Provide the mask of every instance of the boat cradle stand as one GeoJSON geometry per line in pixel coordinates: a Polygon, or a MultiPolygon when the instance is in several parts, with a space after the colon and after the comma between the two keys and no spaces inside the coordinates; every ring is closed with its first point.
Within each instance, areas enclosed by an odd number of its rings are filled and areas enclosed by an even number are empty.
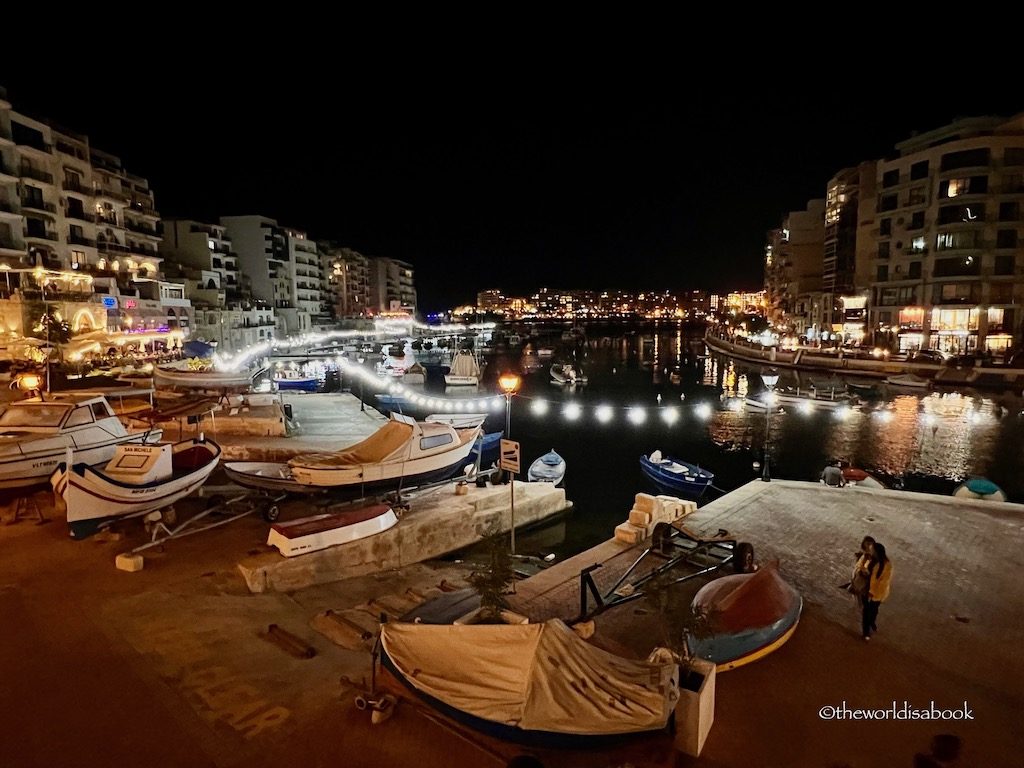
{"type": "Polygon", "coordinates": [[[654,528],[649,545],[606,593],[600,592],[591,574],[603,564],[597,563],[580,570],[580,614],[573,622],[587,620],[610,608],[642,598],[644,593],[641,587],[658,576],[681,565],[696,567],[697,571],[687,573],[669,582],[670,586],[706,575],[731,564],[737,574],[753,571],[753,546],[739,541],[722,528],[713,536],[704,536],[689,529],[678,520],[672,523],[660,522],[654,528]],[[628,583],[627,580],[648,557],[664,561],[644,575],[628,583]],[[589,597],[597,604],[590,608],[589,597]]]}
{"type": "Polygon", "coordinates": [[[131,550],[127,554],[132,555],[155,546],[161,546],[168,541],[209,530],[227,524],[259,510],[268,522],[274,522],[279,514],[278,503],[288,496],[283,492],[270,493],[259,491],[248,491],[215,504],[174,527],[170,527],[160,518],[161,512],[154,512],[146,517],[147,522],[152,522],[151,537],[150,541],[131,550]],[[198,525],[212,515],[226,515],[220,519],[203,525],[198,525]]]}
{"type": "Polygon", "coordinates": [[[10,525],[14,524],[24,519],[34,519],[36,525],[40,525],[50,522],[49,518],[45,517],[34,495],[20,496],[15,500],[13,507],[13,515],[4,523],[10,525]]]}

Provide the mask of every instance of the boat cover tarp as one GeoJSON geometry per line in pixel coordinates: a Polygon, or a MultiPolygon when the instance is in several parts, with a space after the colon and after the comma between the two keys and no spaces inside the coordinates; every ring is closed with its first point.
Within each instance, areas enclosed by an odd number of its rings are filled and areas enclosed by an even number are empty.
{"type": "Polygon", "coordinates": [[[364,440],[341,451],[304,454],[291,459],[288,463],[293,466],[335,468],[333,467],[378,463],[384,461],[407,444],[415,431],[413,426],[397,421],[389,421],[376,432],[364,440]]]}
{"type": "Polygon", "coordinates": [[[707,615],[711,631],[732,633],[769,626],[790,612],[799,600],[799,595],[778,573],[777,563],[768,563],[752,574],[737,574],[721,577],[708,583],[697,592],[692,603],[694,609],[700,609],[707,615]]]}
{"type": "Polygon", "coordinates": [[[454,359],[450,371],[450,375],[457,376],[479,376],[480,372],[479,366],[471,353],[459,352],[454,359]]]}
{"type": "Polygon", "coordinates": [[[415,689],[463,712],[490,721],[526,730],[589,735],[632,733],[664,727],[678,699],[678,666],[673,663],[657,663],[621,658],[588,644],[559,619],[537,624],[507,625],[440,625],[388,623],[382,626],[381,643],[394,666],[415,689]]]}
{"type": "Polygon", "coordinates": [[[190,358],[194,357],[204,359],[211,358],[215,350],[215,346],[196,340],[189,340],[183,343],[182,354],[190,358]]]}

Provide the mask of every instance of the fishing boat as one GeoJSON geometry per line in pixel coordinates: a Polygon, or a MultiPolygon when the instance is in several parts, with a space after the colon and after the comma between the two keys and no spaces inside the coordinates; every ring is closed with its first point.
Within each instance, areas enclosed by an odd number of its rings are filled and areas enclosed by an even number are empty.
{"type": "Polygon", "coordinates": [[[925,389],[930,387],[930,380],[911,374],[904,374],[887,377],[884,381],[889,385],[899,387],[919,389],[925,389]]]}
{"type": "Polygon", "coordinates": [[[684,461],[663,456],[661,452],[657,450],[648,456],[640,456],[640,463],[643,474],[661,490],[669,494],[689,499],[695,499],[701,496],[714,479],[714,474],[697,466],[684,461]]]}
{"type": "Polygon", "coordinates": [[[867,472],[861,469],[846,465],[841,468],[843,478],[848,485],[853,485],[863,487],[882,489],[886,488],[885,484],[867,472]]]}
{"type": "Polygon", "coordinates": [[[554,363],[550,369],[550,376],[553,383],[560,385],[567,385],[571,386],[580,385],[585,385],[587,382],[587,378],[582,369],[571,364],[566,364],[554,363]]]}
{"type": "Polygon", "coordinates": [[[424,384],[426,375],[426,370],[419,362],[415,362],[405,370],[403,382],[408,385],[419,385],[424,384]]]}
{"type": "Polygon", "coordinates": [[[475,443],[467,459],[475,465],[479,455],[479,466],[485,468],[497,463],[500,455],[500,442],[504,433],[499,431],[491,433],[482,434],[475,443]]]}
{"type": "Polygon", "coordinates": [[[110,460],[120,444],[157,443],[162,436],[162,429],[156,428],[130,432],[117,417],[105,397],[93,395],[47,395],[46,400],[35,398],[10,403],[0,415],[0,490],[25,489],[45,485],[56,466],[66,459],[67,449],[73,450],[73,460],[90,465],[110,460]]]}
{"type": "Polygon", "coordinates": [[[321,514],[272,525],[268,537],[267,544],[276,547],[283,556],[292,557],[362,539],[385,531],[397,524],[399,518],[388,504],[377,504],[334,513],[321,514]]]}
{"type": "Polygon", "coordinates": [[[326,489],[321,487],[302,484],[295,480],[287,464],[271,462],[230,462],[224,464],[224,471],[228,478],[242,487],[275,493],[306,494],[323,493],[326,489]]]}
{"type": "Polygon", "coordinates": [[[468,350],[459,350],[452,361],[450,372],[444,375],[446,386],[478,386],[480,377],[480,367],[473,353],[468,350]]]}
{"type": "Polygon", "coordinates": [[[877,397],[880,393],[879,382],[875,381],[865,381],[851,380],[847,382],[847,389],[860,397],[877,397]]]}
{"type": "Polygon", "coordinates": [[[170,388],[223,390],[232,389],[239,389],[248,390],[251,386],[253,380],[257,373],[247,371],[239,372],[208,370],[192,370],[185,368],[173,368],[156,366],[153,370],[154,383],[158,386],[170,388]]]}
{"type": "Polygon", "coordinates": [[[314,376],[304,376],[300,371],[291,369],[281,369],[275,373],[274,382],[279,391],[291,391],[316,392],[319,388],[319,380],[314,376]]]}
{"type": "Polygon", "coordinates": [[[718,672],[727,671],[760,659],[783,645],[795,632],[802,610],[802,597],[780,575],[776,564],[768,564],[753,572],[722,576],[703,586],[696,594],[691,605],[694,614],[707,617],[706,630],[688,636],[687,643],[691,655],[714,662],[718,672]]]}
{"type": "Polygon", "coordinates": [[[556,486],[562,482],[566,471],[566,462],[557,452],[551,450],[534,461],[528,469],[527,476],[530,482],[546,482],[556,486]]]}
{"type": "Polygon", "coordinates": [[[222,451],[219,445],[200,437],[172,444],[154,445],[119,445],[109,463],[92,466],[86,463],[60,462],[49,479],[55,492],[65,503],[71,538],[82,539],[117,520],[138,516],[167,507],[199,488],[216,468],[222,451]]]}
{"type": "Polygon", "coordinates": [[[971,500],[992,501],[1005,502],[1007,497],[1004,491],[996,484],[984,477],[973,477],[960,485],[953,491],[952,495],[957,498],[971,500]]]}
{"type": "Polygon", "coordinates": [[[668,660],[648,661],[623,658],[584,641],[561,620],[553,619],[540,623],[486,625],[386,622],[381,628],[382,664],[385,672],[416,697],[445,716],[487,734],[515,742],[565,746],[595,744],[610,737],[665,730],[680,696],[678,664],[668,660]]]}
{"type": "Polygon", "coordinates": [[[799,407],[805,410],[813,410],[818,407],[829,409],[837,409],[850,404],[850,398],[848,394],[831,390],[825,391],[814,389],[805,390],[798,387],[793,390],[778,390],[761,393],[760,397],[747,396],[744,401],[748,406],[761,409],[783,406],[799,407]]]}

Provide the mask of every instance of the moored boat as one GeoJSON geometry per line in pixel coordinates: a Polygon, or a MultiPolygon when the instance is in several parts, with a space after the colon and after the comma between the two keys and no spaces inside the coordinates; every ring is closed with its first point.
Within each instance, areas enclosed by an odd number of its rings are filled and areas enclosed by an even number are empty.
{"type": "Polygon", "coordinates": [[[216,468],[221,452],[220,445],[199,437],[174,444],[152,445],[119,445],[112,459],[104,465],[91,466],[85,463],[60,463],[51,476],[50,481],[55,493],[64,500],[71,538],[82,539],[114,521],[137,516],[165,508],[199,488],[216,468]]]}
{"type": "Polygon", "coordinates": [[[450,372],[444,375],[446,386],[475,386],[479,385],[480,368],[473,353],[467,350],[459,350],[452,361],[450,372]]]}
{"type": "Polygon", "coordinates": [[[931,383],[928,379],[917,376],[913,374],[903,374],[885,378],[885,382],[889,385],[899,387],[919,389],[924,389],[930,387],[931,383]]]}
{"type": "Polygon", "coordinates": [[[380,533],[394,526],[399,521],[392,508],[386,504],[376,504],[334,513],[320,514],[272,525],[266,544],[277,547],[282,556],[291,557],[347,543],[380,533]]]}
{"type": "Polygon", "coordinates": [[[643,474],[661,490],[669,494],[689,499],[695,499],[701,496],[714,479],[714,474],[697,466],[681,460],[663,456],[661,452],[656,450],[648,456],[640,456],[640,463],[643,474]]]}
{"type": "Polygon", "coordinates": [[[72,460],[91,465],[111,460],[118,446],[127,443],[139,444],[159,442],[163,431],[158,428],[130,432],[117,417],[107,400],[103,396],[48,395],[46,400],[35,398],[10,403],[0,415],[0,490],[23,489],[45,485],[54,469],[65,459],[68,448],[74,452],[72,460]]]}
{"type": "Polygon", "coordinates": [[[952,495],[958,498],[972,500],[1005,502],[1007,497],[1004,491],[996,484],[984,477],[973,477],[960,485],[953,491],[952,495]]]}
{"type": "Polygon", "coordinates": [[[841,469],[843,478],[848,485],[855,485],[860,487],[877,488],[881,489],[886,488],[885,484],[867,472],[862,469],[849,466],[845,466],[841,469]]]}
{"type": "Polygon", "coordinates": [[[546,482],[557,486],[563,481],[566,470],[566,462],[557,452],[551,450],[534,461],[528,469],[527,476],[530,482],[546,482]]]}
{"type": "Polygon", "coordinates": [[[274,377],[274,382],[279,391],[291,391],[316,392],[319,387],[319,380],[314,376],[304,376],[300,371],[289,369],[282,369],[277,372],[274,377]]]}
{"type": "Polygon", "coordinates": [[[586,384],[588,380],[581,368],[572,364],[568,364],[554,363],[550,369],[550,376],[553,383],[561,385],[577,386],[586,384]]]}
{"type": "Polygon", "coordinates": [[[184,368],[172,368],[156,366],[153,370],[154,383],[158,386],[192,389],[223,390],[231,389],[248,390],[256,374],[248,371],[240,373],[236,372],[209,370],[192,370],[184,368]]]}

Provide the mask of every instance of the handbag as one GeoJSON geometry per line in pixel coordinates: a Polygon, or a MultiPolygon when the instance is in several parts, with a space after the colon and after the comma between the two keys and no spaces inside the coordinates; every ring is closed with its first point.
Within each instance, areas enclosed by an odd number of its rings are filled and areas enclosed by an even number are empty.
{"type": "Polygon", "coordinates": [[[868,576],[859,570],[853,576],[852,580],[847,588],[850,593],[857,596],[862,596],[867,594],[868,582],[868,576]]]}

